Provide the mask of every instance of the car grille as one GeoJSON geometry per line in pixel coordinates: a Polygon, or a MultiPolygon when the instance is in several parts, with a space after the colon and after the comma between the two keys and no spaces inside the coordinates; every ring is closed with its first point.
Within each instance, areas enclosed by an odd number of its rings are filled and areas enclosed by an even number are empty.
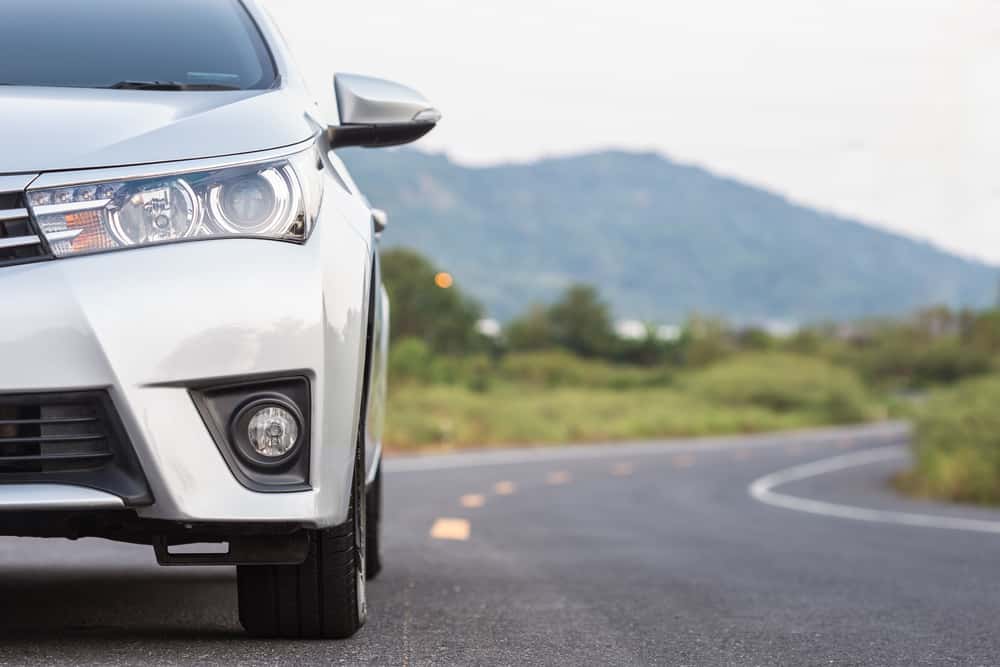
{"type": "Polygon", "coordinates": [[[44,244],[33,223],[27,210],[23,192],[0,192],[0,267],[8,265],[37,261],[49,257],[44,244]]]}
{"type": "Polygon", "coordinates": [[[131,504],[141,504],[150,500],[148,488],[137,461],[111,402],[105,392],[85,392],[81,393],[49,394],[0,395],[0,484],[15,482],[44,482],[76,484],[104,490],[122,497],[131,504]]]}
{"type": "Polygon", "coordinates": [[[103,466],[113,455],[108,445],[109,435],[105,417],[99,402],[84,398],[71,398],[64,401],[57,401],[44,397],[36,397],[13,399],[0,397],[0,474],[7,472],[41,472],[61,470],[80,470],[103,466]]]}

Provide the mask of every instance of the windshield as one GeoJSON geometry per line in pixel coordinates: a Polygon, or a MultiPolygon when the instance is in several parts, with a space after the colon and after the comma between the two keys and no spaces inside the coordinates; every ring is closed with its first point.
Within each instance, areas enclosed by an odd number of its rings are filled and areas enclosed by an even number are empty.
{"type": "Polygon", "coordinates": [[[0,85],[142,88],[142,84],[175,84],[175,89],[265,89],[276,83],[275,67],[260,32],[239,0],[89,0],[81,3],[62,0],[3,0],[0,21],[0,85]]]}

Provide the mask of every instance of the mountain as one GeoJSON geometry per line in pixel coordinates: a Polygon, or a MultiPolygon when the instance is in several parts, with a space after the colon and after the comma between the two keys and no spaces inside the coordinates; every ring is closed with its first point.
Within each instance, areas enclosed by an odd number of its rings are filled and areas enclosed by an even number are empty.
{"type": "Polygon", "coordinates": [[[617,317],[676,322],[693,312],[725,316],[734,321],[842,319],[904,313],[929,304],[982,307],[993,303],[999,275],[997,268],[953,256],[929,244],[795,204],[778,195],[649,153],[605,152],[517,165],[471,168],[455,164],[446,157],[412,150],[382,151],[349,150],[340,154],[373,204],[391,213],[386,246],[410,246],[430,256],[500,320],[518,315],[532,302],[548,302],[573,281],[594,284],[612,305],[617,317]]]}

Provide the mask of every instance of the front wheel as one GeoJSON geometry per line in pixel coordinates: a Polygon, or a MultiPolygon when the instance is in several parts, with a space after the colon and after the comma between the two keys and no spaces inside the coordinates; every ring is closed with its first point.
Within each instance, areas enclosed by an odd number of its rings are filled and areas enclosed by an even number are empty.
{"type": "Polygon", "coordinates": [[[367,519],[363,447],[358,447],[352,485],[352,495],[347,520],[339,526],[324,530],[312,531],[309,555],[302,564],[286,566],[238,566],[239,613],[241,624],[251,636],[271,638],[346,639],[357,633],[367,620],[366,582],[366,525],[367,519]]]}

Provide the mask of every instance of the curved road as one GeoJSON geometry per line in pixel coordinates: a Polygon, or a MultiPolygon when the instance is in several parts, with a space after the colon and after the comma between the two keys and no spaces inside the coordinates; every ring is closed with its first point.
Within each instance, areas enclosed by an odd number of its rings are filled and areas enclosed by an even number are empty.
{"type": "Polygon", "coordinates": [[[390,461],[387,466],[386,572],[370,586],[371,622],[359,637],[347,643],[245,641],[237,626],[233,571],[226,569],[158,569],[150,549],[92,541],[0,540],[0,663],[238,664],[668,664],[672,665],[951,664],[986,665],[1000,663],[1000,512],[901,500],[886,490],[885,479],[905,465],[904,428],[888,425],[861,429],[721,440],[477,454],[390,461]]]}

